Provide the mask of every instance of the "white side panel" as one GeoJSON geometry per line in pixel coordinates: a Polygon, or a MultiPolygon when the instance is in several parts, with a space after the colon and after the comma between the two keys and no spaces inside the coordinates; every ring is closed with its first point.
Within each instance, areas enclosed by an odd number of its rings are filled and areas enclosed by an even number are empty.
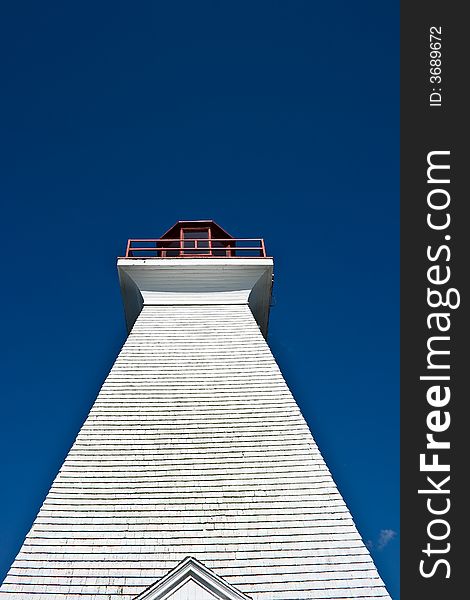
{"type": "Polygon", "coordinates": [[[167,597],[168,600],[217,600],[215,596],[204,589],[197,583],[193,580],[189,580],[178,590],[174,593],[167,597]]]}

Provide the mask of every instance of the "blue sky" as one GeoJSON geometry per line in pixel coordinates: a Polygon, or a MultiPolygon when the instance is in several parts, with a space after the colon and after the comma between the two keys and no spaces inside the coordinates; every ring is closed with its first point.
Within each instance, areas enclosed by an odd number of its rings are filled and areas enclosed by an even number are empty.
{"type": "Polygon", "coordinates": [[[399,87],[399,2],[293,2],[10,2],[0,8],[1,81],[1,174],[3,267],[0,450],[2,489],[0,500],[0,578],[4,576],[36,514],[126,335],[115,264],[115,257],[124,253],[127,237],[157,237],[179,219],[214,219],[236,237],[265,237],[268,252],[275,257],[275,304],[271,312],[269,342],[394,600],[399,598],[399,87]]]}

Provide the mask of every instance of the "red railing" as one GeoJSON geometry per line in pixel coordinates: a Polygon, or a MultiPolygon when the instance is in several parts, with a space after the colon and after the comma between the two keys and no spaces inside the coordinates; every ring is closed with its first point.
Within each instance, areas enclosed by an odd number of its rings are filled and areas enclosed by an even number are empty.
{"type": "Polygon", "coordinates": [[[231,257],[266,257],[264,240],[260,238],[242,238],[238,239],[228,238],[224,239],[189,239],[185,240],[177,239],[128,239],[125,258],[187,258],[220,257],[224,258],[231,257]]]}

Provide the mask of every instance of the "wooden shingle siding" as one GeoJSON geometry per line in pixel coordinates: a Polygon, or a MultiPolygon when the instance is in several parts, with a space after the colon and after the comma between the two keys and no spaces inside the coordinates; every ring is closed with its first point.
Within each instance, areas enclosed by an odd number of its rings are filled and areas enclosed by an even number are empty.
{"type": "Polygon", "coordinates": [[[88,600],[133,599],[188,556],[192,556],[254,600],[334,600],[388,598],[386,590],[302,416],[247,305],[212,305],[144,306],[94,404],[0,590],[0,599],[23,600],[88,600]]]}

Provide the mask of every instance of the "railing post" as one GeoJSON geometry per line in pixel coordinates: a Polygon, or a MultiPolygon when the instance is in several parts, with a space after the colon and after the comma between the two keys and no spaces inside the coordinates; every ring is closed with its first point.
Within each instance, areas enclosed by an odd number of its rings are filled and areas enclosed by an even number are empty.
{"type": "Polygon", "coordinates": [[[131,241],[129,238],[127,242],[126,253],[126,258],[129,258],[130,256],[130,249],[131,241]]]}
{"type": "Polygon", "coordinates": [[[264,238],[261,238],[261,255],[262,257],[266,257],[266,251],[265,247],[264,238]]]}

